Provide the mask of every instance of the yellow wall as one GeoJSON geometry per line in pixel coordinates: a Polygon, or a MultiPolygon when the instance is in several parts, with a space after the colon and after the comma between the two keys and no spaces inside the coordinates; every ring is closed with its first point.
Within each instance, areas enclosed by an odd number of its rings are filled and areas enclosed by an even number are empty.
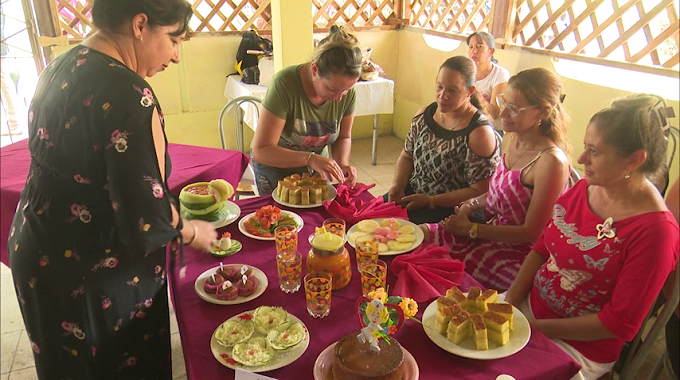
{"type": "MultiPolygon", "coordinates": [[[[425,43],[423,34],[407,30],[399,31],[399,41],[398,70],[395,80],[395,107],[393,133],[398,137],[405,138],[410,126],[410,120],[419,108],[434,101],[434,93],[435,79],[438,68],[448,57],[467,54],[467,47],[464,42],[452,52],[444,52],[430,47],[425,43]]],[[[565,98],[564,105],[571,117],[569,137],[573,147],[572,157],[574,162],[583,149],[582,144],[585,129],[590,118],[594,113],[608,105],[614,99],[629,94],[629,92],[584,82],[562,76],[565,98]]],[[[544,55],[498,49],[495,55],[501,65],[509,70],[512,74],[531,67],[542,66],[554,70],[553,60],[544,55]]],[[[678,176],[678,159],[680,155],[680,146],[678,146],[670,174],[671,184],[678,176]]],[[[680,115],[678,100],[669,100],[669,105],[673,107],[676,115],[680,115]]],[[[678,88],[678,79],[668,78],[668,82],[678,88]]],[[[671,120],[671,125],[678,127],[678,118],[671,120]]],[[[654,94],[655,88],[650,86],[646,91],[654,94]]],[[[580,165],[576,165],[577,170],[581,170],[580,165]]]]}
{"type": "MultiPolygon", "coordinates": [[[[168,138],[171,142],[212,147],[220,147],[217,125],[217,120],[221,110],[228,100],[223,96],[227,74],[234,72],[233,66],[236,53],[241,37],[237,36],[194,37],[182,44],[181,61],[180,65],[172,65],[168,70],[148,80],[156,92],[164,112],[168,138]]],[[[381,65],[389,78],[396,79],[397,69],[398,31],[370,31],[356,33],[362,45],[373,47],[372,58],[381,65]]],[[[363,116],[356,118],[353,130],[353,138],[365,138],[372,136],[373,116],[363,116]]],[[[225,128],[229,149],[236,149],[233,117],[226,115],[225,120],[225,128]]],[[[381,115],[379,119],[379,134],[392,134],[392,115],[381,115]]],[[[254,133],[245,127],[245,146],[247,151],[254,133]]]]}
{"type": "MultiPolygon", "coordinates": [[[[165,114],[167,136],[170,142],[212,147],[220,147],[217,125],[218,115],[227,100],[223,95],[227,74],[234,72],[233,67],[236,51],[241,40],[240,36],[194,37],[182,44],[181,63],[148,80],[156,92],[165,114]]],[[[404,139],[410,126],[410,120],[418,109],[434,100],[434,83],[439,64],[452,55],[466,55],[466,44],[462,44],[451,52],[445,52],[429,47],[424,41],[423,34],[407,30],[397,31],[369,31],[356,33],[363,47],[373,47],[372,59],[383,68],[389,78],[395,80],[395,106],[393,115],[381,115],[379,119],[379,135],[392,134],[404,139]]],[[[574,148],[572,155],[574,160],[582,150],[582,140],[588,120],[597,111],[605,106],[613,99],[626,95],[625,91],[562,77],[566,98],[564,105],[572,119],[569,136],[574,148]]],[[[501,64],[513,73],[530,67],[541,66],[553,69],[553,62],[548,56],[498,49],[496,55],[501,64]]],[[[356,117],[352,138],[367,138],[372,135],[373,116],[356,117]]],[[[233,117],[227,116],[225,120],[225,128],[229,149],[236,149],[233,117]]],[[[671,181],[678,177],[679,145],[671,172],[671,181]]],[[[245,148],[249,147],[254,133],[245,127],[245,148]]],[[[672,100],[668,102],[675,110],[675,114],[680,115],[678,100],[672,100]]],[[[669,83],[677,88],[677,79],[668,78],[669,83]]],[[[670,123],[678,127],[678,117],[670,123]]],[[[57,54],[67,50],[59,47],[57,54]]],[[[655,88],[649,88],[648,92],[655,93],[655,88]]]]}

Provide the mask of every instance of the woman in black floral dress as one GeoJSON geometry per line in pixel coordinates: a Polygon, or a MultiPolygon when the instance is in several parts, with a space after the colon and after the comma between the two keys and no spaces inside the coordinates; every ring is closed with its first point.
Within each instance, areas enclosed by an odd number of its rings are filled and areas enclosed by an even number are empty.
{"type": "Polygon", "coordinates": [[[179,61],[179,46],[193,11],[185,0],[95,0],[92,12],[94,22],[99,29],[92,37],[51,63],[42,74],[29,112],[31,167],[12,226],[8,243],[11,269],[26,328],[34,353],[37,372],[41,379],[172,379],[165,247],[173,240],[181,240],[195,248],[207,250],[217,234],[208,222],[181,220],[178,216],[176,198],[168,191],[167,180],[171,166],[168,155],[161,109],[152,89],[144,79],[179,61]]]}

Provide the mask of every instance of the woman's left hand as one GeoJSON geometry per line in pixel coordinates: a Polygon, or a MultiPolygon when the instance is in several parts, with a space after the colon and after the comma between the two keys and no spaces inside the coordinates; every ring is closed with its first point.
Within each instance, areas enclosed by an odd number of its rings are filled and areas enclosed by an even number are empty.
{"type": "Polygon", "coordinates": [[[455,236],[467,236],[472,226],[472,224],[469,219],[465,213],[458,212],[460,213],[451,215],[442,221],[440,222],[440,226],[450,233],[455,236]]]}
{"type": "Polygon", "coordinates": [[[341,163],[340,167],[343,173],[344,177],[344,184],[346,184],[351,190],[356,185],[357,179],[357,170],[356,168],[349,165],[342,165],[341,163]]]}
{"type": "Polygon", "coordinates": [[[410,211],[424,208],[429,207],[430,201],[430,196],[423,194],[411,194],[413,195],[408,195],[401,198],[402,204],[406,204],[406,210],[410,211]]]}

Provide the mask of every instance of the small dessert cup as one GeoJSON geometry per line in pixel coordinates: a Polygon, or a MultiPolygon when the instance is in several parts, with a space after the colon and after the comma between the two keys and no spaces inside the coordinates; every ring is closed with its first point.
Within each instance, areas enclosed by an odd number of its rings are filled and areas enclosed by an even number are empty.
{"type": "Polygon", "coordinates": [[[217,269],[216,273],[224,278],[224,280],[233,281],[238,281],[238,280],[240,276],[238,270],[238,269],[233,266],[227,265],[225,266],[220,263],[220,268],[217,269]]]}

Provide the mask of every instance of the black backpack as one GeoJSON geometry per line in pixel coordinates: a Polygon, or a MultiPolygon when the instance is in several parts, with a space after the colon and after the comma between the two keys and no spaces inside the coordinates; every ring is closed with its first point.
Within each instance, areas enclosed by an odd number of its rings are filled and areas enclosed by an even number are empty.
{"type": "Polygon", "coordinates": [[[273,51],[273,45],[271,40],[262,37],[254,30],[250,30],[244,33],[242,40],[237,51],[236,57],[235,68],[239,74],[243,75],[242,82],[250,84],[259,84],[259,73],[258,62],[260,58],[266,55],[271,55],[273,51]]]}

